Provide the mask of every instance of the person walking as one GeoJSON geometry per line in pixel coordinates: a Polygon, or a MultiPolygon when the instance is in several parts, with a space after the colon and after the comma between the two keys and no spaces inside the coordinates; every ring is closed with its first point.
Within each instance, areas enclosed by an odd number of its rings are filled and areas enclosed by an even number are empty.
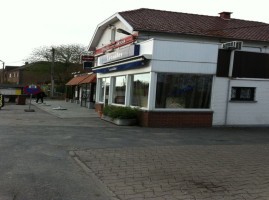
{"type": "Polygon", "coordinates": [[[37,99],[36,98],[36,102],[37,104],[40,98],[41,102],[42,104],[43,102],[43,98],[46,97],[46,94],[42,91],[38,93],[36,97],[37,99]]]}

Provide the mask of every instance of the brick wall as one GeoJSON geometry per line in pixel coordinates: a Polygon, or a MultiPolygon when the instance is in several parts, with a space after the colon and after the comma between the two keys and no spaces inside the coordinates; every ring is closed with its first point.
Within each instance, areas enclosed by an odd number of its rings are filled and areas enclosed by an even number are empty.
{"type": "Polygon", "coordinates": [[[142,111],[139,115],[139,123],[141,126],[152,127],[211,127],[212,125],[212,120],[213,112],[152,112],[142,111]]]}

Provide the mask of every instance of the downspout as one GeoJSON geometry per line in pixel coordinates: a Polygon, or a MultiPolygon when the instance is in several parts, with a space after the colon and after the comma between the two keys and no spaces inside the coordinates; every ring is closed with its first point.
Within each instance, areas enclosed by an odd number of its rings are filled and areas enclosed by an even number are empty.
{"type": "Polygon", "coordinates": [[[234,54],[235,50],[231,50],[230,62],[229,67],[228,81],[227,94],[226,104],[225,117],[225,121],[224,125],[226,126],[227,125],[228,115],[229,105],[230,89],[231,82],[232,76],[233,66],[234,58],[234,54]]]}

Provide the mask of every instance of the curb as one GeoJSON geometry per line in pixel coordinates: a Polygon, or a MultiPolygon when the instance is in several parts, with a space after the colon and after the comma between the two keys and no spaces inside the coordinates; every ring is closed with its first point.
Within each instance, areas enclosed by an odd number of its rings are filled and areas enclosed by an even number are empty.
{"type": "Polygon", "coordinates": [[[119,200],[116,196],[102,181],[93,173],[91,169],[86,166],[87,165],[83,163],[75,153],[74,151],[69,151],[69,154],[76,162],[85,172],[95,183],[97,187],[103,191],[105,195],[111,198],[111,200],[119,200]]]}

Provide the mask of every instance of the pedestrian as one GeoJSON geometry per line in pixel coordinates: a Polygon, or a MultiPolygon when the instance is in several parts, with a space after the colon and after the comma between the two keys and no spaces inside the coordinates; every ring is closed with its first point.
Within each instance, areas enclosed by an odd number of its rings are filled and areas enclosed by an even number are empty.
{"type": "Polygon", "coordinates": [[[40,92],[36,95],[37,100],[36,98],[36,102],[37,104],[40,98],[41,102],[42,104],[43,102],[43,98],[46,97],[46,94],[42,91],[40,92]]]}

